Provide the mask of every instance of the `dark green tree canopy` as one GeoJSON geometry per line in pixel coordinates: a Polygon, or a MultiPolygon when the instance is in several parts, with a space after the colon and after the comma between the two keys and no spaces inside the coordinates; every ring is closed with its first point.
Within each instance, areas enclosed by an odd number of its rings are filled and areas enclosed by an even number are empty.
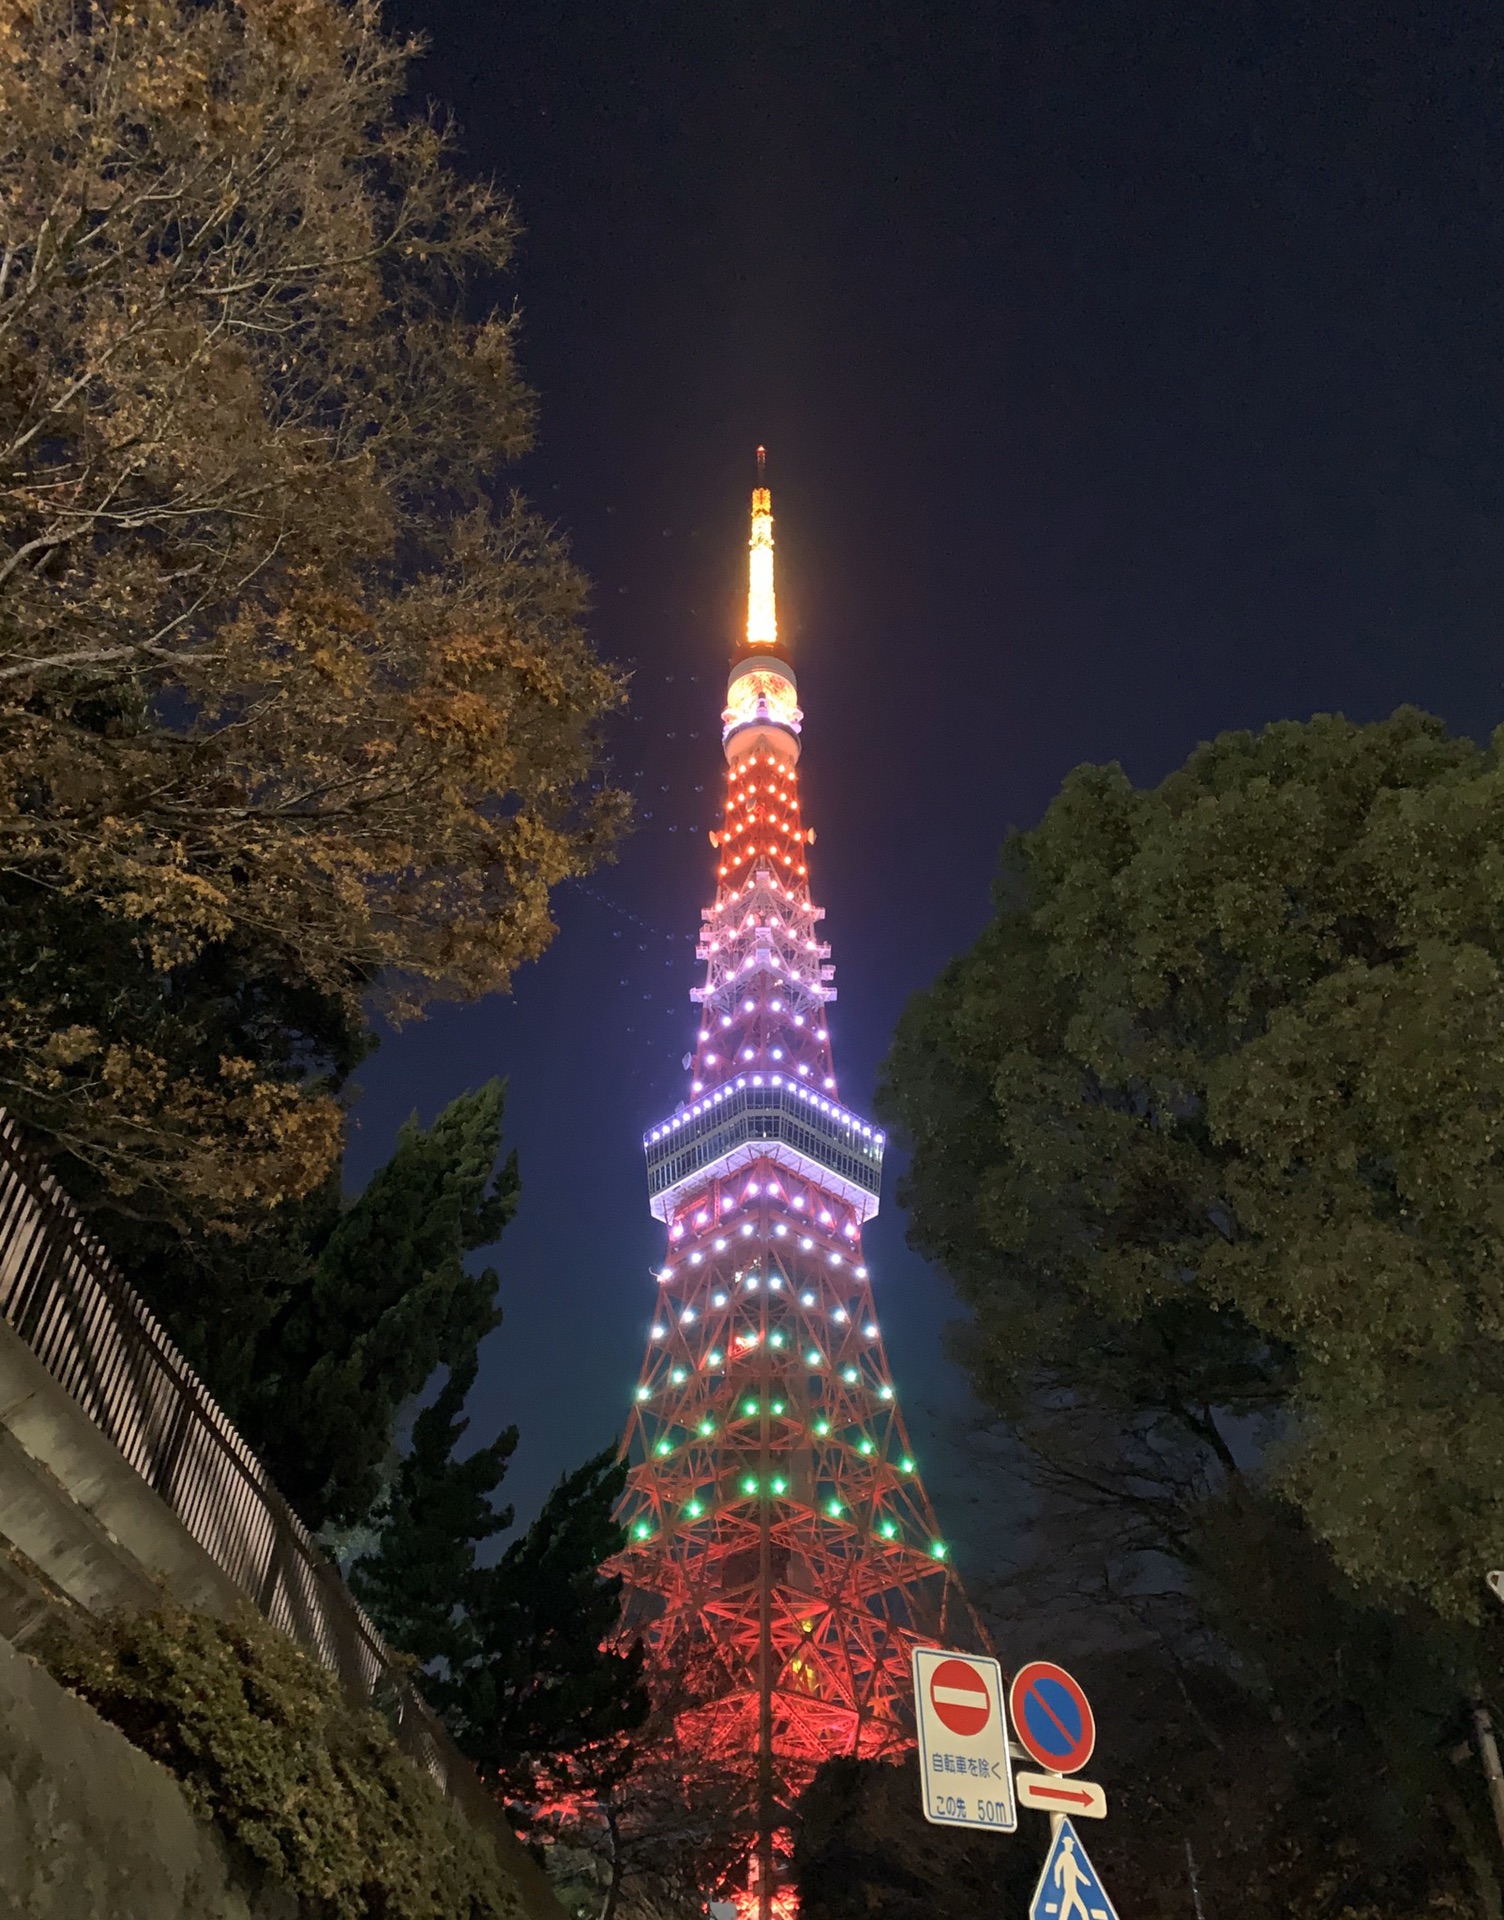
{"type": "Polygon", "coordinates": [[[426,1131],[411,1119],[400,1132],[397,1150],[348,1209],[339,1214],[316,1252],[308,1284],[289,1298],[262,1343],[256,1377],[248,1390],[273,1470],[300,1509],[321,1518],[350,1519],[364,1512],[378,1493],[398,1408],[419,1391],[438,1366],[471,1367],[479,1341],[500,1324],[494,1269],[469,1270],[466,1256],[495,1242],[515,1210],[519,1187],[515,1155],[500,1159],[504,1084],[496,1080],[452,1102],[426,1131]]]}
{"type": "Polygon", "coordinates": [[[975,1316],[970,1364],[995,1405],[1052,1368],[1125,1404],[1157,1404],[1227,1450],[1243,1416],[1279,1411],[1278,1479],[1355,1580],[1475,1617],[1484,1570],[1504,1557],[1504,823],[1504,738],[1482,748],[1415,710],[1363,727],[1332,716],[1219,737],[1152,792],[1136,791],[1117,766],[1077,769],[1037,829],[1007,843],[990,927],[905,1014],[886,1071],[881,1110],[913,1143],[907,1192],[917,1245],[950,1268],[975,1316]]]}
{"type": "Polygon", "coordinates": [[[561,1478],[528,1531],[508,1547],[494,1567],[478,1569],[468,1597],[468,1613],[475,1646],[456,1693],[445,1698],[458,1739],[483,1767],[494,1767],[523,1793],[548,1777],[556,1760],[583,1747],[604,1746],[638,1726],[648,1712],[641,1646],[618,1648],[621,1580],[602,1572],[604,1564],[626,1544],[614,1510],[625,1485],[626,1465],[613,1446],[561,1478]]]}
{"type": "Polygon", "coordinates": [[[597,1790],[631,1760],[623,1741],[645,1721],[649,1710],[640,1645],[618,1646],[621,1580],[602,1569],[626,1543],[614,1510],[625,1483],[625,1463],[609,1448],[560,1479],[533,1524],[496,1558],[483,1563],[479,1549],[513,1523],[511,1510],[498,1508],[494,1499],[515,1443],[515,1430],[460,1458],[467,1423],[461,1409],[474,1377],[474,1366],[454,1372],[435,1403],[421,1414],[383,1511],[377,1547],[351,1569],[351,1584],[386,1635],[423,1664],[423,1689],[471,1759],[516,1802],[533,1802],[564,1786],[578,1788],[582,1769],[597,1790]]]}
{"type": "Polygon", "coordinates": [[[473,1358],[452,1371],[436,1399],[415,1419],[411,1447],[375,1517],[381,1531],[374,1551],[354,1563],[350,1583],[390,1641],[429,1669],[458,1673],[472,1649],[463,1610],[477,1571],[477,1549],[513,1525],[513,1509],[496,1505],[494,1497],[506,1473],[517,1439],[516,1427],[508,1427],[489,1444],[457,1457],[470,1423],[462,1410],[476,1379],[479,1363],[473,1358]]]}
{"type": "Polygon", "coordinates": [[[133,1275],[143,1275],[148,1298],[302,1517],[313,1527],[360,1523],[389,1479],[398,1414],[440,1367],[471,1368],[479,1342],[500,1323],[494,1269],[471,1270],[470,1255],[497,1242],[516,1205],[519,1188],[516,1157],[501,1154],[505,1083],[493,1081],[452,1101],[426,1130],[411,1118],[400,1131],[394,1155],[349,1202],[332,1179],[306,1201],[275,1210],[254,1237],[161,1235],[150,1221],[136,1235],[122,1222],[114,1243],[133,1275]]]}

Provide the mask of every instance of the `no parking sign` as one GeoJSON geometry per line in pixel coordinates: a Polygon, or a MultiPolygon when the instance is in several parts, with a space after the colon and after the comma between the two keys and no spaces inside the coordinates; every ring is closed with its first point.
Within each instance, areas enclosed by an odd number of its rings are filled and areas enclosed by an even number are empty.
{"type": "Polygon", "coordinates": [[[1095,1723],[1090,1705],[1079,1683],[1065,1670],[1047,1661],[1035,1661],[1018,1670],[1009,1691],[1009,1710],[1016,1738],[1035,1762],[1054,1774],[1069,1774],[1078,1771],[1090,1759],[1095,1743],[1095,1723]]]}

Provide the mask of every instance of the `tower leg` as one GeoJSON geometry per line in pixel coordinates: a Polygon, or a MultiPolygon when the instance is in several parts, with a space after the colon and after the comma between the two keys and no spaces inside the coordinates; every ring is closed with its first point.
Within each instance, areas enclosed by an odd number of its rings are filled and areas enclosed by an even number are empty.
{"type": "MultiPolygon", "coordinates": [[[[766,1496],[762,1498],[759,1541],[759,1645],[758,1822],[757,1850],[758,1868],[758,1920],[772,1920],[774,1885],[774,1830],[775,1808],[773,1734],[772,1554],[771,1549],[772,1503],[766,1496]]],[[[768,1349],[764,1339],[763,1348],[762,1434],[760,1487],[767,1489],[771,1475],[771,1427],[770,1406],[772,1383],[766,1357],[768,1349]]],[[[766,1305],[762,1311],[766,1325],[766,1305]]]]}

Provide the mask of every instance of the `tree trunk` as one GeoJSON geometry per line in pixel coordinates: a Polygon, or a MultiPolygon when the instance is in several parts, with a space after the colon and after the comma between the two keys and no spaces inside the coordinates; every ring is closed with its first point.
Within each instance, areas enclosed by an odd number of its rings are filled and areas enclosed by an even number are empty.
{"type": "MultiPolygon", "coordinates": [[[[614,1920],[623,1876],[623,1858],[619,1832],[618,1816],[615,1807],[607,1806],[604,1810],[606,1824],[610,1842],[610,1878],[599,1920],[614,1920]]],[[[1490,1915],[1488,1920],[1496,1920],[1496,1916],[1490,1915]]]]}

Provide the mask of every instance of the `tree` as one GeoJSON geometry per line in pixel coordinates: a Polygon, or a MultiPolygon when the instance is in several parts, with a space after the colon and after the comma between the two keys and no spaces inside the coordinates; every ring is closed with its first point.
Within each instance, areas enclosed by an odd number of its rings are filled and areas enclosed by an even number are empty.
{"type": "Polygon", "coordinates": [[[318,1192],[343,1145],[336,1093],[375,989],[396,1016],[437,995],[495,990],[550,938],[549,888],[607,853],[623,817],[623,798],[602,784],[596,727],[622,690],[581,637],[584,588],[555,533],[497,487],[498,466],[528,445],[533,406],[515,368],[515,323],[491,304],[518,230],[506,202],[450,167],[445,129],[394,112],[413,48],[383,39],[373,0],[143,0],[127,9],[41,0],[0,15],[0,936],[0,1093],[94,1210],[218,1226],[318,1192]]]}
{"type": "Polygon", "coordinates": [[[990,927],[905,1014],[886,1068],[881,1110],[913,1146],[906,1191],[916,1244],[949,1267],[974,1317],[958,1343],[979,1392],[1026,1443],[1064,1564],[1114,1616],[1136,1687],[1181,1697],[1198,1744],[1137,1755],[1123,1782],[1144,1841],[1134,1872],[1158,1853],[1160,1898],[1193,1831],[1204,1872],[1247,1912],[1416,1914],[1469,1895],[1485,1915],[1502,1909],[1488,1810],[1476,1762],[1459,1771],[1472,1693],[1501,1693],[1501,1623],[1478,1608],[1501,1542],[1498,1234],[1504,1213],[1496,1139],[1501,1051],[1499,868],[1504,829],[1500,758],[1408,710],[1369,728],[1330,718],[1220,738],[1153,792],[1135,792],[1117,768],[1077,770],[1036,831],[1007,844],[990,927]],[[1205,1824],[1206,1781],[1222,1811],[1205,1824]]]}
{"type": "Polygon", "coordinates": [[[495,1080],[449,1104],[426,1132],[412,1119],[401,1129],[396,1152],[353,1203],[335,1217],[315,1252],[306,1284],[290,1293],[255,1349],[255,1369],[236,1398],[276,1479],[310,1524],[361,1518],[376,1499],[393,1450],[396,1416],[441,1366],[473,1374],[478,1344],[501,1323],[494,1269],[469,1270],[467,1256],[496,1242],[516,1209],[519,1187],[515,1155],[500,1159],[505,1085],[495,1080]]]}
{"type": "Polygon", "coordinates": [[[614,1511],[625,1485],[625,1467],[613,1446],[560,1479],[532,1524],[491,1567],[478,1567],[463,1601],[470,1640],[462,1665],[438,1691],[438,1701],[462,1746],[483,1770],[495,1773],[519,1801],[536,1797],[556,1758],[611,1740],[639,1724],[647,1710],[640,1644],[617,1649],[621,1580],[601,1569],[626,1543],[614,1511]]]}
{"type": "Polygon", "coordinates": [[[1097,1714],[1098,1747],[1089,1771],[1106,1787],[1113,1818],[1089,1842],[1121,1911],[1190,1912],[1189,1861],[1208,1915],[1235,1912],[1244,1920],[1413,1920],[1422,1913],[1499,1915],[1498,1850],[1478,1759],[1469,1746],[1468,1683],[1479,1667],[1496,1676],[1499,1661],[1478,1629],[1441,1621],[1418,1605],[1379,1604],[1344,1575],[1292,1506],[1269,1492],[1256,1471],[1226,1474],[1206,1444],[1176,1437],[1171,1422],[1147,1408],[1128,1420],[1092,1396],[1055,1385],[1023,1408],[1013,1429],[1027,1443],[995,1452],[1012,1533],[1010,1565],[971,1589],[1008,1663],[1044,1651],[1081,1675],[1097,1714]],[[1018,1521],[1020,1479],[1036,1493],[1027,1519],[1018,1521]]]}
{"type": "Polygon", "coordinates": [[[389,1490],[371,1517],[374,1538],[370,1551],[351,1565],[350,1584],[388,1639],[429,1671],[425,1686],[461,1671],[473,1646],[464,1606],[477,1569],[477,1549],[513,1525],[514,1509],[493,1504],[518,1439],[515,1425],[461,1459],[456,1453],[470,1426],[463,1410],[479,1369],[474,1355],[451,1371],[435,1400],[421,1411],[414,1422],[410,1449],[398,1467],[389,1490]]]}
{"type": "Polygon", "coordinates": [[[756,1832],[755,1788],[745,1769],[731,1766],[694,1738],[694,1712],[702,1703],[687,1675],[654,1668],[646,1672],[647,1710],[638,1723],[572,1752],[557,1752],[545,1772],[546,1798],[527,1813],[530,1834],[547,1839],[549,1875],[562,1900],[586,1920],[613,1920],[620,1914],[643,1920],[703,1920],[707,1896],[734,1894],[743,1877],[756,1832]]]}
{"type": "Polygon", "coordinates": [[[514,1213],[520,1189],[515,1154],[502,1157],[505,1083],[493,1081],[452,1101],[425,1131],[414,1117],[401,1128],[393,1156],[349,1202],[331,1179],[309,1200],[276,1210],[252,1237],[185,1239],[119,1232],[132,1266],[149,1274],[149,1298],[302,1518],[314,1528],[360,1526],[391,1478],[399,1416],[440,1367],[473,1371],[478,1343],[500,1324],[495,1270],[471,1268],[470,1255],[495,1243],[514,1213]]]}
{"type": "Polygon", "coordinates": [[[598,1772],[648,1714],[641,1645],[617,1646],[621,1582],[601,1569],[626,1543],[613,1511],[626,1479],[624,1465],[610,1448],[560,1480],[531,1526],[488,1564],[477,1551],[513,1522],[494,1500],[515,1442],[514,1429],[462,1459],[456,1455],[469,1424],[461,1411],[474,1377],[473,1362],[454,1371],[436,1401],[420,1415],[387,1501],[377,1516],[376,1548],[351,1566],[350,1583],[384,1633],[422,1664],[424,1691],[469,1757],[513,1804],[537,1803],[561,1790],[561,1768],[588,1764],[598,1772]]]}
{"type": "Polygon", "coordinates": [[[1498,1118],[1504,1093],[1504,801],[1503,738],[1483,750],[1412,710],[1370,727],[1329,717],[1219,738],[1151,793],[1136,792],[1117,768],[1078,769],[1036,830],[1008,843],[993,924],[905,1014],[887,1067],[882,1109],[914,1142],[907,1196],[919,1245],[949,1266],[976,1318],[969,1358],[980,1385],[1001,1404],[1031,1369],[1057,1370],[1128,1407],[1146,1399],[1231,1465],[1240,1420],[1279,1412],[1279,1482],[1355,1580],[1465,1620],[1479,1617],[1482,1572],[1504,1552],[1504,1167],[1498,1118]]]}

